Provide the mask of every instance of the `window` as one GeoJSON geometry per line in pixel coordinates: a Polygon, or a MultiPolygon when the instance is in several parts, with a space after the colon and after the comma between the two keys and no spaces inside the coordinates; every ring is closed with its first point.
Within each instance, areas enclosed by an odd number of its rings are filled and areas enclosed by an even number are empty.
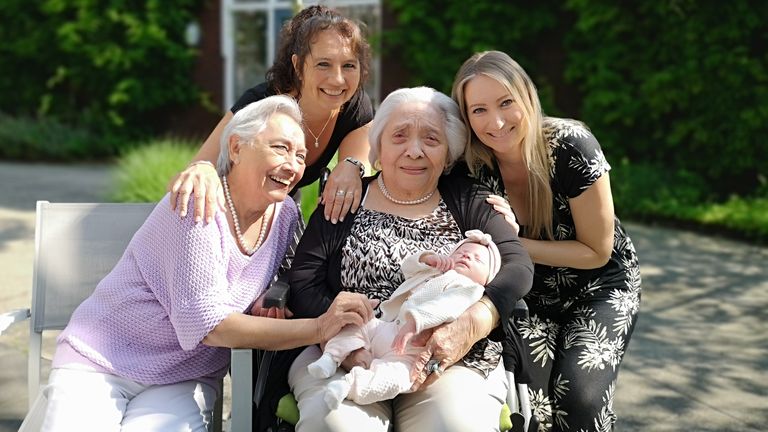
{"type": "MultiPolygon", "coordinates": [[[[282,0],[223,0],[221,21],[222,41],[222,54],[224,58],[224,110],[229,109],[243,92],[249,88],[264,81],[266,72],[274,61],[280,30],[284,22],[292,17],[294,4],[302,2],[282,0]]],[[[338,10],[346,16],[364,23],[369,42],[373,45],[381,31],[381,9],[380,0],[337,0],[335,1],[309,1],[303,2],[303,7],[321,3],[338,10]]],[[[372,46],[373,52],[370,77],[365,88],[377,106],[379,99],[379,87],[380,65],[377,48],[372,46]]]]}

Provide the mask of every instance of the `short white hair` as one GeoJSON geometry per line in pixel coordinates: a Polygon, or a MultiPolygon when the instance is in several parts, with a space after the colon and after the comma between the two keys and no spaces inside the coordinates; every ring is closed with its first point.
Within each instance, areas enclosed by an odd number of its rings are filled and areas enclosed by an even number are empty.
{"type": "Polygon", "coordinates": [[[433,108],[443,116],[444,130],[447,139],[448,153],[444,172],[448,172],[465,151],[467,133],[458,105],[448,96],[430,87],[415,87],[413,88],[401,88],[390,93],[382,102],[374,117],[369,133],[370,148],[369,161],[373,167],[377,168],[380,156],[381,140],[384,130],[393,112],[399,107],[408,103],[423,103],[433,108]]]}
{"type": "Polygon", "coordinates": [[[281,113],[289,116],[300,125],[302,124],[302,115],[298,104],[293,98],[283,95],[274,95],[249,104],[238,111],[224,128],[220,140],[220,151],[217,163],[217,171],[220,176],[229,174],[232,164],[229,155],[229,142],[231,137],[236,135],[243,141],[249,143],[266,128],[266,124],[270,117],[276,113],[281,113]]]}

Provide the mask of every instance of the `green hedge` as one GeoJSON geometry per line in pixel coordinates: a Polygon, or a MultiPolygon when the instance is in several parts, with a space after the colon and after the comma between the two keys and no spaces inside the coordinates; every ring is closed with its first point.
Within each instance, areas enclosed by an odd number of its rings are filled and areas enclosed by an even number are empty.
{"type": "Polygon", "coordinates": [[[760,191],[748,197],[731,196],[723,200],[716,200],[704,179],[690,172],[670,170],[667,166],[647,164],[631,164],[626,159],[613,165],[610,175],[615,209],[620,219],[664,224],[700,230],[708,234],[722,234],[764,244],[768,243],[768,191],[760,191]]]}
{"type": "Polygon", "coordinates": [[[105,135],[120,134],[135,137],[158,131],[170,108],[199,100],[199,92],[193,84],[191,71],[195,53],[183,40],[185,27],[193,18],[201,0],[142,0],[127,2],[123,0],[3,0],[0,5],[0,110],[16,117],[48,117],[105,135]]]}

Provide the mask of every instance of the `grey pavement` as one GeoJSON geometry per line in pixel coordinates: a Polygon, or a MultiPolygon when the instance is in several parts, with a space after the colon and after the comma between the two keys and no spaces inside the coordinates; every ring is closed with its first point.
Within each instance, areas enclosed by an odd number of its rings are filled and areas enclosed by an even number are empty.
{"type": "MultiPolygon", "coordinates": [[[[632,224],[626,224],[640,256],[643,287],[641,314],[620,375],[615,404],[619,419],[616,431],[768,431],[768,248],[690,232],[632,224]]],[[[65,166],[0,162],[0,312],[29,305],[32,268],[35,201],[39,199],[62,202],[104,201],[110,184],[109,167],[102,165],[75,165],[65,166]]],[[[0,432],[16,431],[26,410],[26,326],[19,326],[0,338],[0,432]]],[[[45,354],[49,359],[53,350],[52,339],[48,337],[45,354]]]]}

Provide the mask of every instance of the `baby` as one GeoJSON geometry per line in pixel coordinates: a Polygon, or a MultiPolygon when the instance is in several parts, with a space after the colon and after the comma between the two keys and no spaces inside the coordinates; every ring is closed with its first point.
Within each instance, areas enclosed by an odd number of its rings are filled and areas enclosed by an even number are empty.
{"type": "Polygon", "coordinates": [[[373,359],[368,370],[358,366],[352,368],[347,374],[331,381],[327,387],[324,399],[331,409],[338,407],[342,400],[347,398],[361,405],[394,398],[398,394],[409,391],[413,383],[410,377],[410,371],[420,350],[408,345],[413,336],[424,330],[452,321],[481,298],[484,292],[484,285],[494,278],[500,268],[500,257],[498,249],[489,235],[476,229],[465,232],[466,238],[457,244],[449,256],[442,256],[430,251],[424,251],[407,256],[404,260],[401,267],[405,280],[389,298],[381,304],[382,315],[381,319],[374,318],[363,327],[347,326],[326,344],[323,356],[307,366],[309,373],[316,378],[328,378],[335,374],[339,364],[353,351],[363,347],[371,352],[373,359]]]}

